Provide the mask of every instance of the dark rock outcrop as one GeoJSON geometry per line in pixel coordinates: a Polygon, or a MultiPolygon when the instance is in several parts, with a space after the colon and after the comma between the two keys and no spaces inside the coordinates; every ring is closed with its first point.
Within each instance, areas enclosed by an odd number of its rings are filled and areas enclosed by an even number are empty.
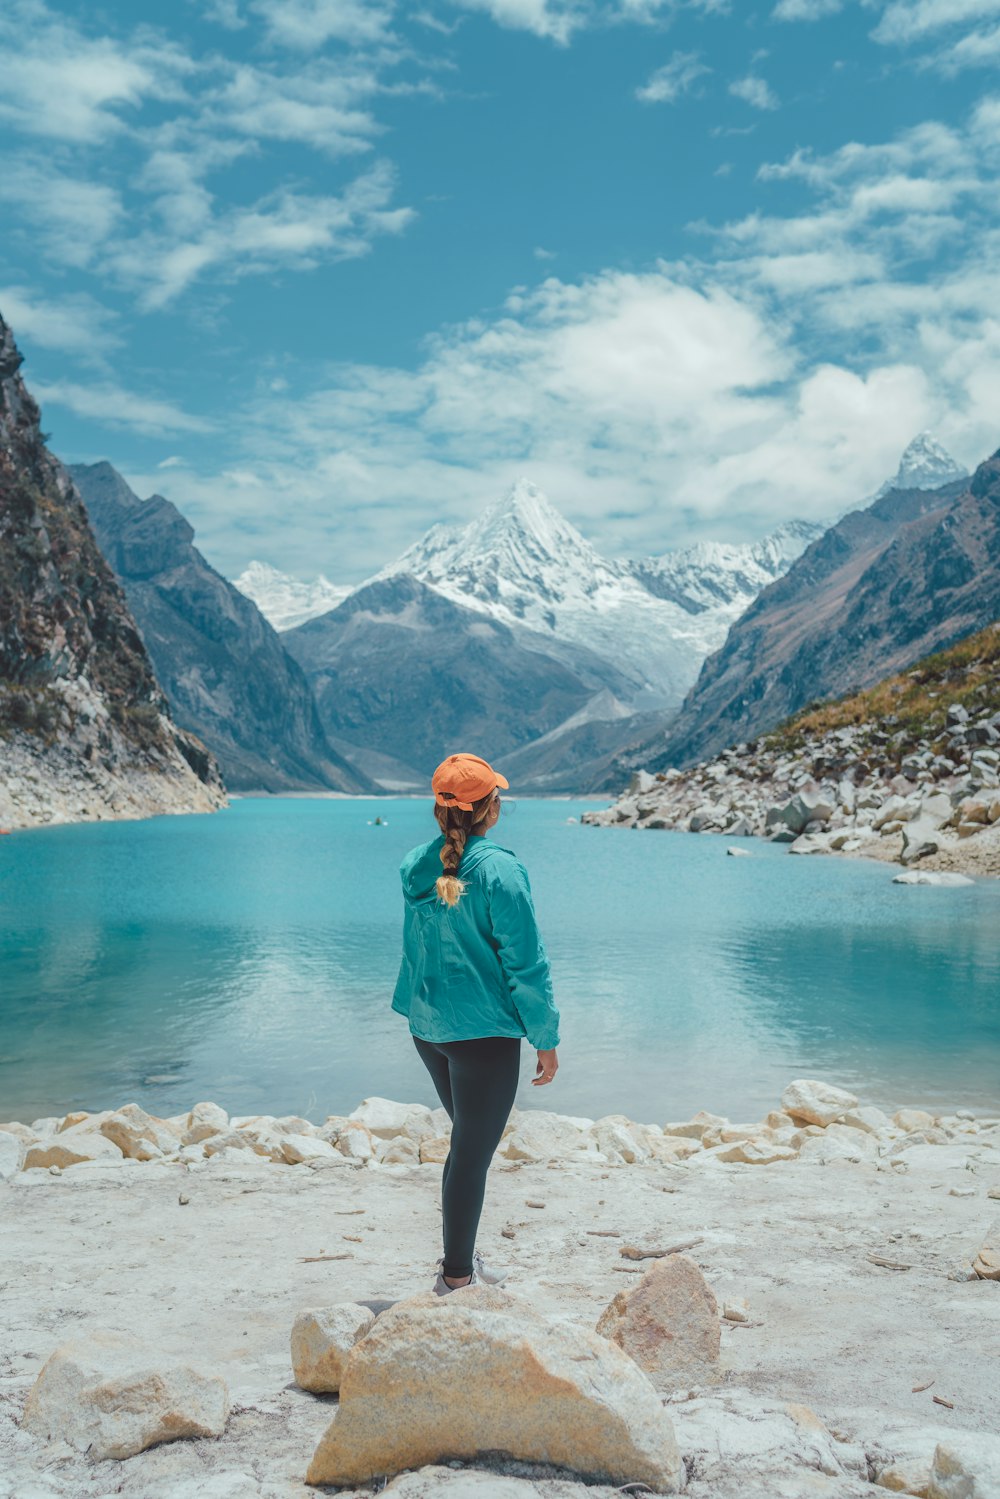
{"type": "Polygon", "coordinates": [[[82,494],[102,550],[119,579],[177,721],[197,732],[213,749],[233,790],[324,790],[363,791],[370,785],[327,742],[308,682],[256,606],[208,564],[194,544],[194,530],[173,503],[158,494],[141,501],[109,463],[71,466],[70,471],[82,494]]]}
{"type": "Polygon", "coordinates": [[[82,500],[66,471],[48,451],[39,427],[39,410],[20,377],[21,358],[8,325],[0,317],[0,819],[12,826],[87,818],[149,815],[158,811],[210,811],[225,800],[217,765],[205,746],[174,724],[122,591],[97,547],[82,500]]]}
{"type": "Polygon", "coordinates": [[[990,623],[1000,612],[1000,454],[979,466],[971,481],[955,481],[936,490],[889,490],[865,510],[850,512],[805,551],[784,576],[764,590],[730,630],[723,648],[707,659],[675,722],[663,734],[636,744],[618,758],[618,776],[632,769],[690,765],[737,741],[752,739],[811,702],[864,687],[990,623]]]}

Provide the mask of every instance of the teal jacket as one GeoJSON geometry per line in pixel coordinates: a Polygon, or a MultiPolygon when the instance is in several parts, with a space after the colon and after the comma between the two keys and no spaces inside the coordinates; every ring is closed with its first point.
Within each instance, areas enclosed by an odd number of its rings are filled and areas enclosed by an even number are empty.
{"type": "Polygon", "coordinates": [[[553,1048],[559,1044],[559,1014],[554,1002],[548,960],[538,929],[526,870],[514,854],[480,835],[468,839],[458,872],[467,889],[454,908],[438,900],[435,884],[443,868],[439,857],[443,836],[409,851],[400,867],[405,904],[402,959],[391,1008],[408,1017],[411,1034],[427,1041],[446,1042],[490,1036],[525,1037],[538,1051],[553,1048]]]}

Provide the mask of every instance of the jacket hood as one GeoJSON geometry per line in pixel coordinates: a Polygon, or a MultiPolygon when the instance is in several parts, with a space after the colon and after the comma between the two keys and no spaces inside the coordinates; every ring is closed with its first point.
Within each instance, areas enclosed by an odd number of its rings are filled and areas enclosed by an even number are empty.
{"type": "MultiPolygon", "coordinates": [[[[403,860],[400,871],[405,899],[418,903],[437,899],[436,882],[442,872],[440,851],[444,843],[443,835],[414,849],[403,860]]],[[[469,837],[458,871],[460,878],[467,878],[482,862],[495,854],[500,847],[485,836],[469,837]]]]}

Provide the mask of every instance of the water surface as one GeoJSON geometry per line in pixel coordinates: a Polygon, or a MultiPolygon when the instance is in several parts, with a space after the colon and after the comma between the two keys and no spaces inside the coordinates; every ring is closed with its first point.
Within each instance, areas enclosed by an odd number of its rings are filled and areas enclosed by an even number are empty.
{"type": "MultiPolygon", "coordinates": [[[[397,867],[406,850],[436,831],[426,800],[242,799],[218,814],[31,830],[0,839],[0,1118],[22,1118],[135,1101],[165,1115],[210,1098],[233,1112],[301,1113],[315,1120],[352,1108],[366,1094],[437,1102],[401,1018],[390,1011],[402,920],[397,867]]],[[[761,1117],[793,1076],[816,1075],[841,1082],[883,1107],[911,1103],[997,1110],[1000,1100],[1000,881],[949,890],[892,885],[893,867],[865,861],[789,856],[784,848],[746,839],[750,858],[728,858],[723,837],[589,828],[574,822],[587,802],[522,801],[493,835],[528,864],[563,1015],[562,1068],[549,1089],[527,1086],[534,1060],[525,1043],[521,1103],[595,1117],[610,1111],[662,1122],[706,1107],[736,1119],[761,1117]]]]}

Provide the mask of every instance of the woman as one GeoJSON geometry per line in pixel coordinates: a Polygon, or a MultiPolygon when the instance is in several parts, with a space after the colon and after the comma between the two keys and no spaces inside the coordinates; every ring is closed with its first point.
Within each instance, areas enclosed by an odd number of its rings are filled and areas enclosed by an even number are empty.
{"type": "Polygon", "coordinates": [[[499,790],[509,782],[480,757],[464,753],[448,756],[431,778],[441,836],[410,851],[400,866],[405,905],[402,963],[391,1007],[407,1017],[415,1045],[452,1124],[451,1145],[441,1178],[444,1250],[434,1288],[440,1296],[478,1280],[497,1284],[505,1274],[487,1267],[475,1246],[489,1165],[509,1117],[518,1085],[522,1036],[538,1051],[534,1085],[548,1085],[556,1074],[559,1015],[553,999],[548,960],[538,930],[526,870],[513,853],[486,839],[501,813],[499,790]]]}

